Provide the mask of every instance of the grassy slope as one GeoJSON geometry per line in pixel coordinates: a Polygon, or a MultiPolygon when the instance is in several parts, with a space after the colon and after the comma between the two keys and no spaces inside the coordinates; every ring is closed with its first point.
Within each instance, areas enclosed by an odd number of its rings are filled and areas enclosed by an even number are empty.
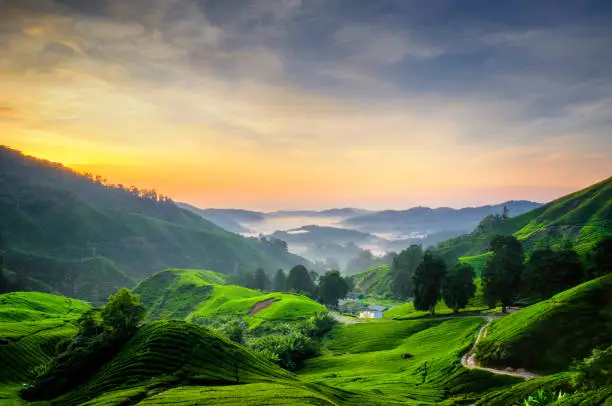
{"type": "Polygon", "coordinates": [[[391,274],[390,273],[390,265],[382,265],[373,267],[363,272],[354,275],[355,285],[355,290],[362,292],[367,296],[383,296],[386,294],[390,293],[391,274]]]}
{"type": "Polygon", "coordinates": [[[450,396],[466,400],[478,398],[476,394],[490,387],[517,382],[514,378],[492,376],[481,371],[468,370],[460,367],[460,357],[472,342],[482,322],[478,317],[450,320],[426,320],[392,321],[337,326],[326,339],[324,356],[309,360],[300,376],[313,382],[323,382],[349,390],[362,390],[377,394],[382,400],[424,404],[438,404],[450,396]],[[411,358],[402,358],[405,353],[412,354],[411,358]]]}
{"type": "Polygon", "coordinates": [[[512,234],[521,240],[528,253],[538,241],[546,241],[553,246],[560,244],[566,239],[570,239],[574,244],[576,251],[580,253],[587,252],[596,243],[605,236],[612,235],[612,177],[589,187],[556,200],[522,215],[511,218],[504,223],[483,234],[477,235],[466,235],[457,237],[440,244],[438,248],[443,254],[459,258],[470,263],[480,270],[486,262],[486,254],[489,248],[489,242],[494,235],[498,234],[507,235],[512,234]]]}
{"type": "Polygon", "coordinates": [[[233,315],[244,316],[252,327],[266,320],[296,320],[313,314],[319,311],[326,311],[325,307],[304,296],[282,293],[275,293],[263,294],[254,290],[232,285],[221,285],[225,280],[225,276],[211,271],[169,269],[157,273],[144,280],[137,285],[135,292],[141,295],[141,300],[149,309],[148,320],[162,319],[181,319],[192,320],[199,316],[203,317],[221,315],[233,315]],[[252,317],[247,316],[250,311],[256,304],[271,299],[275,302],[252,317]]]}
{"type": "Polygon", "coordinates": [[[229,273],[238,267],[246,270],[287,268],[299,263],[308,263],[304,259],[254,239],[247,239],[221,229],[198,215],[179,208],[173,204],[136,196],[126,190],[97,183],[60,165],[24,156],[15,151],[0,146],[0,249],[7,251],[5,267],[26,279],[26,290],[34,284],[47,286],[49,291],[99,301],[121,286],[132,285],[141,278],[167,266],[190,267],[203,267],[229,273]],[[105,263],[98,262],[80,263],[91,257],[104,257],[105,263]],[[51,272],[42,272],[43,267],[35,263],[48,263],[51,272]],[[92,292],[92,286],[98,287],[98,292],[92,292]]]}
{"type": "Polygon", "coordinates": [[[71,323],[91,306],[78,300],[43,293],[29,292],[17,292],[0,295],[0,405],[15,401],[16,391],[22,383],[27,381],[35,375],[35,368],[48,362],[53,354],[55,346],[62,338],[71,336],[76,333],[76,327],[71,323]]]}
{"type": "Polygon", "coordinates": [[[503,365],[543,371],[566,371],[574,359],[581,359],[589,355],[592,349],[608,345],[612,342],[612,275],[607,275],[562,292],[549,299],[533,305],[493,322],[489,328],[486,338],[481,340],[477,348],[476,357],[483,365],[503,365]]]}

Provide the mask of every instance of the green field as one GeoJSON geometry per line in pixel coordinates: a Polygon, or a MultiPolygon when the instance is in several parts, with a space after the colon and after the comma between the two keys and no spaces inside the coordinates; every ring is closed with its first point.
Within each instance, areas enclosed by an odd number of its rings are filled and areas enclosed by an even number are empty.
{"type": "Polygon", "coordinates": [[[135,289],[135,293],[141,295],[141,301],[148,309],[148,320],[167,319],[181,319],[197,322],[199,318],[206,318],[231,315],[243,317],[252,328],[266,321],[294,321],[308,317],[317,312],[326,311],[325,307],[305,296],[278,292],[266,294],[250,289],[233,285],[222,285],[226,280],[224,275],[210,271],[175,269],[168,269],[153,275],[139,283],[135,289]],[[270,305],[251,316],[247,315],[257,303],[271,301],[270,305]]]}
{"type": "Polygon", "coordinates": [[[549,299],[530,306],[493,322],[488,329],[487,335],[477,346],[476,358],[484,365],[500,365],[525,368],[531,370],[551,372],[567,370],[574,359],[581,359],[589,355],[593,348],[609,346],[612,341],[612,275],[607,275],[580,285],[560,293],[549,299]]]}
{"type": "Polygon", "coordinates": [[[74,299],[37,292],[17,292],[0,295],[0,404],[10,404],[16,400],[16,391],[22,383],[27,382],[35,376],[37,368],[49,362],[54,354],[55,345],[62,339],[74,335],[77,330],[73,323],[79,316],[91,307],[87,304],[74,299]]]}

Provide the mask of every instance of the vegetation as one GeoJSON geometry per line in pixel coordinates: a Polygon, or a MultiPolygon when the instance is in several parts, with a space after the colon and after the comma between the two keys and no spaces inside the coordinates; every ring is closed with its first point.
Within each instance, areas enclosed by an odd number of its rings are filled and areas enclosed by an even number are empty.
{"type": "Polygon", "coordinates": [[[554,294],[577,285],[586,278],[585,277],[582,264],[576,252],[570,249],[555,251],[548,248],[533,251],[526,265],[522,279],[523,291],[525,295],[541,299],[550,297],[554,294]]]}
{"type": "Polygon", "coordinates": [[[590,278],[601,276],[612,273],[612,236],[608,236],[599,241],[595,246],[589,258],[589,276],[590,278]]]}
{"type": "Polygon", "coordinates": [[[506,308],[513,302],[520,289],[521,277],[524,264],[524,260],[522,246],[515,237],[509,236],[497,236],[492,239],[491,244],[492,254],[489,258],[482,277],[483,289],[485,301],[493,308],[498,301],[502,303],[502,312],[506,313],[506,308]]]}
{"type": "Polygon", "coordinates": [[[316,287],[312,278],[309,272],[305,267],[301,265],[297,265],[291,269],[288,276],[286,280],[286,287],[288,291],[293,292],[300,293],[309,296],[314,296],[316,287]]]}
{"type": "Polygon", "coordinates": [[[272,286],[273,291],[282,292],[286,291],[286,277],[285,272],[281,269],[279,269],[276,273],[273,281],[272,286]]]}
{"type": "Polygon", "coordinates": [[[560,198],[521,215],[510,218],[494,226],[485,232],[462,235],[439,244],[438,252],[446,257],[460,258],[464,261],[471,262],[478,274],[483,269],[486,262],[475,258],[490,251],[489,241],[496,235],[513,235],[522,243],[525,253],[528,255],[543,242],[553,249],[561,249],[568,240],[573,244],[573,248],[579,255],[583,255],[593,250],[597,243],[607,237],[612,236],[612,178],[609,178],[587,188],[560,198]]]}
{"type": "Polygon", "coordinates": [[[255,273],[253,277],[252,287],[258,290],[265,291],[269,290],[270,286],[270,281],[268,277],[262,268],[258,268],[255,273]]]}
{"type": "Polygon", "coordinates": [[[460,309],[467,307],[470,298],[474,297],[476,291],[476,287],[473,280],[474,280],[475,274],[473,269],[469,264],[461,263],[457,263],[455,267],[447,271],[442,287],[442,296],[446,304],[449,308],[453,309],[453,313],[457,314],[460,309]]]}
{"type": "Polygon", "coordinates": [[[320,278],[317,290],[317,294],[319,302],[331,306],[337,306],[339,299],[346,297],[348,290],[348,284],[342,277],[338,271],[329,271],[320,278]]]}
{"type": "Polygon", "coordinates": [[[296,264],[309,264],[305,260],[288,252],[286,246],[265,238],[246,239],[215,226],[198,215],[180,208],[168,198],[154,191],[109,184],[102,178],[81,175],[60,165],[27,157],[5,147],[0,147],[0,252],[5,251],[4,268],[12,274],[19,275],[26,284],[25,289],[41,290],[101,302],[111,293],[123,286],[132,286],[140,279],[156,271],[170,266],[210,268],[222,272],[230,272],[241,268],[251,270],[260,267],[267,269],[288,268],[296,264]]]}
{"type": "Polygon", "coordinates": [[[603,348],[612,342],[612,314],[610,310],[612,303],[612,274],[582,284],[558,294],[550,298],[494,321],[489,327],[486,337],[480,341],[476,349],[476,357],[482,365],[503,366],[539,371],[567,371],[574,359],[582,359],[588,356],[592,349],[603,348]]]}
{"type": "Polygon", "coordinates": [[[397,255],[393,260],[391,269],[393,281],[392,284],[392,291],[395,296],[404,300],[410,297],[412,297],[414,288],[413,277],[421,261],[423,254],[423,252],[420,245],[412,245],[411,246],[397,255]]]}
{"type": "Polygon", "coordinates": [[[435,315],[435,307],[440,298],[441,287],[446,273],[446,265],[444,261],[434,255],[431,251],[426,251],[412,278],[414,286],[414,307],[418,310],[428,310],[432,316],[435,315]]]}

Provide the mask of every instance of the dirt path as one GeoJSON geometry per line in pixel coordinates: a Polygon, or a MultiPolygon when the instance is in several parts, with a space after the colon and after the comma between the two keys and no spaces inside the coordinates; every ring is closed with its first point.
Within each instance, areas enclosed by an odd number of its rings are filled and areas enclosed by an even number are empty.
{"type": "Polygon", "coordinates": [[[509,368],[507,369],[499,369],[483,367],[478,366],[475,357],[475,348],[479,341],[486,336],[488,327],[490,324],[496,317],[488,316],[483,317],[488,321],[480,330],[475,342],[468,352],[462,356],[461,362],[464,367],[471,369],[478,369],[487,371],[496,374],[515,376],[520,377],[526,380],[538,377],[536,374],[520,369],[514,370],[509,368]]]}
{"type": "Polygon", "coordinates": [[[335,312],[329,312],[329,313],[334,319],[340,323],[345,324],[357,324],[361,323],[361,321],[353,320],[345,318],[341,316],[335,312]]]}
{"type": "Polygon", "coordinates": [[[271,305],[275,302],[275,299],[269,299],[264,301],[256,303],[253,307],[248,314],[248,316],[252,316],[271,305]]]}

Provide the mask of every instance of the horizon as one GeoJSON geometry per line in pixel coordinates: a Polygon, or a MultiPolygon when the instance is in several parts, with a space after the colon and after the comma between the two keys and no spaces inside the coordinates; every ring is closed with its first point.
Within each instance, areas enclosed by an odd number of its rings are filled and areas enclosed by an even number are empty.
{"type": "Polygon", "coordinates": [[[320,210],[332,207],[355,207],[373,210],[399,210],[417,206],[462,208],[519,200],[547,202],[610,177],[612,154],[612,72],[604,68],[612,63],[611,3],[604,0],[555,2],[499,1],[477,0],[468,4],[445,0],[430,2],[336,0],[332,1],[202,0],[145,1],[7,0],[0,4],[0,126],[1,142],[26,154],[58,162],[77,171],[100,174],[112,183],[135,184],[202,208],[239,208],[261,211],[286,210],[320,210]]]}

